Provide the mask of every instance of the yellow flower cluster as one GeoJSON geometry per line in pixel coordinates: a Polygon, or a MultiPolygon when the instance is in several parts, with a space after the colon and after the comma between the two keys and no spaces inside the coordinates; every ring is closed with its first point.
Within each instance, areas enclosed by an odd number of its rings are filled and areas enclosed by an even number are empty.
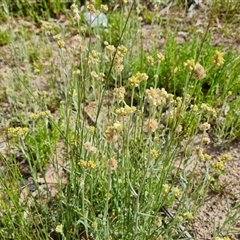
{"type": "Polygon", "coordinates": [[[145,73],[143,73],[137,72],[136,74],[128,79],[128,86],[132,87],[135,88],[133,87],[138,87],[140,83],[140,82],[145,81],[147,81],[148,77],[149,76],[145,73]]]}
{"type": "Polygon", "coordinates": [[[193,105],[190,106],[190,107],[194,113],[197,113],[199,109],[197,105],[195,104],[193,105]]]}
{"type": "Polygon", "coordinates": [[[227,237],[222,237],[224,238],[220,237],[216,237],[216,238],[213,239],[216,240],[231,240],[231,238],[227,237]]]}
{"type": "Polygon", "coordinates": [[[159,154],[157,150],[155,149],[151,149],[150,152],[150,154],[154,159],[158,158],[159,154]]]}
{"type": "Polygon", "coordinates": [[[228,161],[232,160],[232,156],[228,154],[224,154],[217,159],[220,160],[224,162],[224,163],[228,161]]]}
{"type": "Polygon", "coordinates": [[[212,107],[207,104],[203,103],[201,105],[201,109],[207,113],[209,115],[211,115],[216,116],[216,110],[212,107]]]}
{"type": "Polygon", "coordinates": [[[161,106],[166,103],[167,100],[169,96],[167,92],[164,88],[160,89],[159,88],[155,89],[153,88],[151,88],[146,90],[146,94],[147,102],[152,106],[161,106]]]}
{"type": "Polygon", "coordinates": [[[57,43],[59,47],[60,48],[64,48],[65,47],[65,43],[63,39],[61,39],[57,41],[57,43]]]}
{"type": "Polygon", "coordinates": [[[213,168],[218,172],[220,173],[224,171],[225,167],[225,163],[228,161],[232,160],[232,157],[228,154],[223,154],[223,155],[217,158],[217,162],[212,163],[211,167],[212,165],[212,169],[213,168]]]}
{"type": "Polygon", "coordinates": [[[90,4],[87,5],[87,11],[91,13],[96,13],[97,11],[94,6],[94,5],[90,3],[90,4]]]}
{"type": "Polygon", "coordinates": [[[87,169],[94,169],[96,165],[93,160],[92,162],[91,160],[89,161],[81,160],[78,162],[78,166],[79,164],[82,168],[87,169]]]}
{"type": "Polygon", "coordinates": [[[53,25],[46,21],[42,21],[41,19],[41,28],[45,33],[47,35],[52,35],[53,30],[53,28],[54,30],[53,25]]]}
{"type": "Polygon", "coordinates": [[[211,142],[210,139],[211,138],[205,137],[203,139],[202,137],[202,142],[201,140],[202,144],[207,145],[211,142]]]}
{"type": "Polygon", "coordinates": [[[197,63],[192,59],[191,59],[184,62],[184,66],[188,71],[193,73],[193,77],[197,80],[198,80],[202,79],[206,77],[205,69],[204,68],[201,64],[197,63]]]}
{"type": "Polygon", "coordinates": [[[127,53],[127,48],[123,45],[119,45],[121,46],[118,46],[117,50],[117,54],[121,56],[121,57],[125,56],[123,55],[127,53]]]}
{"type": "Polygon", "coordinates": [[[109,192],[105,194],[105,196],[109,201],[111,199],[113,195],[109,192]]]}
{"type": "Polygon", "coordinates": [[[199,127],[200,130],[205,132],[206,131],[210,129],[211,127],[212,126],[208,123],[207,122],[200,124],[199,127]]]}
{"type": "Polygon", "coordinates": [[[77,44],[75,44],[72,46],[70,47],[74,50],[79,50],[81,52],[85,52],[87,49],[85,45],[84,46],[84,41],[82,37],[79,35],[75,35],[73,38],[75,42],[76,40],[77,44]]]}
{"type": "Polygon", "coordinates": [[[165,57],[162,53],[158,53],[157,56],[157,60],[161,62],[164,61],[165,61],[165,57]]]}
{"type": "Polygon", "coordinates": [[[180,222],[184,221],[183,220],[183,217],[181,216],[177,216],[177,220],[180,222]]]}
{"type": "Polygon", "coordinates": [[[92,50],[92,51],[88,58],[88,64],[96,66],[97,65],[100,63],[100,59],[101,53],[95,50],[92,50]]]}
{"type": "Polygon", "coordinates": [[[93,78],[100,82],[103,82],[104,80],[105,75],[106,74],[102,73],[97,74],[96,71],[93,71],[90,73],[93,78]]]}
{"type": "Polygon", "coordinates": [[[57,225],[55,230],[57,233],[61,233],[62,235],[63,231],[63,224],[59,224],[61,225],[57,225]]]}
{"type": "Polygon", "coordinates": [[[163,184],[162,188],[163,186],[163,192],[166,194],[168,194],[170,189],[170,186],[167,184],[163,184]]]}
{"type": "Polygon", "coordinates": [[[8,127],[8,132],[10,135],[11,133],[13,137],[20,137],[25,135],[29,130],[28,128],[16,127],[15,128],[11,127],[9,129],[8,127]]]}
{"type": "Polygon", "coordinates": [[[46,30],[52,30],[53,27],[52,26],[50,23],[42,20],[40,21],[41,23],[41,27],[46,30]]]}
{"type": "Polygon", "coordinates": [[[225,165],[223,161],[218,161],[214,163],[213,162],[211,166],[217,171],[220,172],[224,171],[225,165]]]}
{"type": "Polygon", "coordinates": [[[92,224],[92,228],[97,229],[98,225],[98,223],[97,222],[93,222],[92,224]]]}
{"type": "Polygon", "coordinates": [[[147,59],[147,63],[151,66],[153,66],[155,63],[164,61],[165,60],[165,56],[161,53],[157,53],[156,61],[152,56],[147,56],[146,61],[147,59]]]}
{"type": "Polygon", "coordinates": [[[195,62],[194,59],[191,59],[187,60],[185,63],[184,61],[184,66],[187,70],[188,72],[192,72],[193,71],[195,66],[195,62]]]}
{"type": "Polygon", "coordinates": [[[210,161],[212,157],[210,157],[212,156],[206,153],[205,153],[199,156],[201,160],[208,161],[210,161]]]}
{"type": "Polygon", "coordinates": [[[31,113],[29,117],[31,120],[37,120],[41,118],[46,118],[50,116],[50,111],[48,110],[44,111],[43,111],[39,113],[31,113]]]}
{"type": "Polygon", "coordinates": [[[147,56],[147,63],[151,66],[155,65],[154,64],[154,58],[151,56],[147,56]]]}
{"type": "Polygon", "coordinates": [[[212,58],[212,63],[214,66],[218,66],[218,67],[224,64],[224,60],[225,61],[223,57],[224,54],[221,52],[217,50],[216,49],[215,54],[212,58]]]}
{"type": "Polygon", "coordinates": [[[179,188],[175,187],[174,186],[173,191],[174,196],[179,197],[181,194],[181,190],[179,188]]]}
{"type": "Polygon", "coordinates": [[[173,108],[168,110],[167,109],[164,115],[165,118],[168,119],[173,119],[177,118],[178,112],[178,108],[176,107],[173,108]]]}
{"type": "Polygon", "coordinates": [[[130,115],[134,112],[136,111],[136,107],[134,106],[131,107],[127,105],[124,106],[126,107],[122,107],[120,108],[115,110],[115,113],[120,116],[125,116],[130,115]]]}
{"type": "Polygon", "coordinates": [[[89,55],[88,60],[88,64],[90,65],[94,65],[95,66],[99,64],[100,60],[99,58],[94,57],[91,55],[89,55]]]}
{"type": "Polygon", "coordinates": [[[80,19],[79,11],[77,5],[76,4],[72,4],[71,7],[71,9],[74,15],[74,20],[79,21],[80,19]]]}
{"type": "Polygon", "coordinates": [[[183,217],[189,220],[192,220],[194,218],[192,213],[188,211],[184,213],[183,212],[183,217]]]}
{"type": "Polygon", "coordinates": [[[96,129],[94,126],[90,126],[89,125],[88,130],[90,133],[91,134],[93,135],[96,129]]]}
{"type": "Polygon", "coordinates": [[[41,97],[43,97],[43,98],[47,96],[49,94],[47,92],[43,90],[43,91],[36,90],[36,92],[35,90],[32,94],[33,96],[33,100],[35,100],[41,97]]]}
{"type": "Polygon", "coordinates": [[[199,160],[206,161],[210,161],[212,157],[210,155],[203,152],[203,148],[202,148],[198,146],[197,146],[195,151],[196,151],[197,156],[201,159],[199,160]]]}
{"type": "Polygon", "coordinates": [[[177,125],[176,129],[176,133],[181,133],[183,129],[182,125],[177,125]]]}
{"type": "Polygon", "coordinates": [[[119,87],[121,88],[114,88],[113,93],[114,96],[117,100],[122,101],[124,100],[125,88],[123,87],[119,87]]]}
{"type": "Polygon", "coordinates": [[[108,12],[108,6],[107,5],[103,5],[103,3],[100,7],[101,12],[106,13],[108,12]]]}
{"type": "MultiPolygon", "coordinates": [[[[114,66],[116,69],[119,74],[124,68],[123,61],[123,59],[124,56],[127,52],[127,48],[125,46],[121,45],[117,47],[116,53],[114,59],[114,66]]],[[[111,47],[112,49],[113,51],[113,47],[111,47]]]]}
{"type": "Polygon", "coordinates": [[[65,43],[60,34],[58,34],[53,37],[53,38],[57,40],[57,45],[58,43],[59,48],[64,48],[65,47],[65,43]]]}
{"type": "Polygon", "coordinates": [[[106,46],[106,50],[107,50],[112,53],[116,50],[115,46],[113,45],[108,45],[110,44],[106,41],[104,41],[104,45],[106,46]]]}
{"type": "Polygon", "coordinates": [[[113,125],[109,126],[108,127],[105,131],[106,139],[109,141],[116,141],[118,138],[119,134],[122,130],[122,128],[123,128],[121,123],[117,122],[116,121],[113,125]]]}
{"type": "Polygon", "coordinates": [[[162,218],[160,217],[158,217],[156,222],[156,226],[159,227],[163,226],[162,225],[162,218]]]}

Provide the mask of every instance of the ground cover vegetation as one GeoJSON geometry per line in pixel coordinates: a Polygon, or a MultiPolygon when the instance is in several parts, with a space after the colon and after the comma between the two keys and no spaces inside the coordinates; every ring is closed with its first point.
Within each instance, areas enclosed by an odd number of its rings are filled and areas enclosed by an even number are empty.
{"type": "MultiPolygon", "coordinates": [[[[221,151],[213,154],[209,150],[213,145],[223,149],[240,139],[240,56],[233,46],[212,45],[213,31],[226,36],[240,37],[238,32],[229,31],[228,27],[239,23],[240,4],[236,1],[212,1],[204,11],[207,19],[203,28],[191,25],[190,19],[187,27],[179,19],[179,24],[159,10],[169,6],[166,1],[108,1],[107,5],[100,1],[91,1],[82,5],[73,2],[55,1],[38,1],[35,6],[29,1],[2,1],[0,39],[1,52],[0,119],[0,239],[110,239],[140,240],[183,239],[207,239],[220,240],[239,239],[239,195],[226,193],[220,178],[227,174],[226,166],[232,162],[232,155],[221,151]],[[208,197],[222,194],[230,204],[226,206],[228,214],[220,224],[216,223],[209,234],[210,238],[200,238],[194,229],[196,216],[208,197]],[[93,27],[83,18],[86,11],[96,18],[101,13],[107,14],[108,27],[93,27]],[[180,43],[176,40],[180,25],[184,25],[180,34],[189,39],[180,43]],[[153,34],[144,35],[146,22],[149,26],[155,26],[153,34]],[[219,25],[222,20],[225,25],[220,28],[215,27],[216,18],[219,25]],[[164,41],[159,47],[162,37],[164,41]]],[[[177,1],[172,8],[177,12],[188,8],[185,1],[177,1]]]]}

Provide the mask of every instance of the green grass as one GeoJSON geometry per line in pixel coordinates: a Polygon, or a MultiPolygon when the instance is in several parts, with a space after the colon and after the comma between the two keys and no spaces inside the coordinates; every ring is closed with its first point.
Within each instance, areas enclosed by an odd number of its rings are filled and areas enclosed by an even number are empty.
{"type": "MultiPolygon", "coordinates": [[[[122,5],[109,14],[109,27],[105,29],[101,28],[91,28],[81,19],[75,22],[74,14],[56,1],[50,6],[42,0],[43,7],[28,7],[29,1],[19,1],[14,5],[7,1],[4,6],[5,10],[3,23],[9,26],[14,19],[13,8],[21,16],[25,15],[39,22],[36,26],[31,19],[32,26],[31,30],[25,25],[19,25],[16,29],[8,27],[8,33],[0,32],[0,45],[7,45],[2,58],[7,67],[2,75],[0,91],[4,95],[0,99],[2,106],[6,106],[0,113],[4,147],[0,154],[0,164],[4,172],[0,174],[0,239],[107,239],[182,239],[185,233],[181,230],[182,226],[191,233],[191,225],[209,193],[218,194],[223,190],[219,178],[225,174],[224,167],[232,157],[227,155],[211,156],[206,145],[219,145],[220,141],[229,143],[240,139],[240,123],[238,115],[240,104],[239,91],[240,61],[239,54],[230,49],[225,52],[224,47],[213,47],[210,34],[211,22],[205,32],[195,31],[191,36],[191,40],[179,45],[175,38],[177,34],[171,30],[171,26],[166,26],[166,42],[160,51],[155,43],[150,52],[144,51],[140,20],[135,10],[135,5],[122,5]],[[64,25],[49,17],[56,17],[60,12],[67,17],[64,25]],[[166,209],[173,214],[173,218],[166,216],[166,209]],[[200,167],[206,171],[199,172],[200,167]]],[[[229,216],[220,228],[212,231],[213,237],[226,240],[238,217],[239,203],[229,207],[229,216]]]]}

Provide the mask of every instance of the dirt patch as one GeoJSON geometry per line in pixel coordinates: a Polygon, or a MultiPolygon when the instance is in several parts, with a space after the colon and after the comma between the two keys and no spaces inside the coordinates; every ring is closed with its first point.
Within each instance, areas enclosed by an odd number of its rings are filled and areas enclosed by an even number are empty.
{"type": "Polygon", "coordinates": [[[231,144],[228,148],[228,150],[222,150],[217,147],[212,147],[206,151],[212,156],[215,157],[219,156],[223,154],[228,154],[232,156],[232,160],[227,163],[225,169],[226,173],[220,176],[220,183],[221,189],[219,193],[209,193],[203,205],[197,215],[193,225],[193,229],[194,239],[212,240],[214,236],[213,235],[214,230],[220,230],[223,226],[223,231],[220,232],[226,232],[226,235],[230,235],[232,239],[236,240],[240,239],[240,213],[234,210],[235,206],[239,205],[240,193],[239,175],[240,171],[240,164],[239,160],[240,156],[240,143],[236,142],[231,144]],[[232,216],[232,222],[226,222],[226,219],[229,219],[230,216],[232,216]],[[229,227],[232,223],[233,225],[231,228],[229,227]]]}

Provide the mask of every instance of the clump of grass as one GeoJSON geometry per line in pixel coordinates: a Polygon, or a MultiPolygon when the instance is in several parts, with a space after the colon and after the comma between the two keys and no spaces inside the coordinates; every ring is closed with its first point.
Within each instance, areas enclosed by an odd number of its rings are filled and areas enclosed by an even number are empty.
{"type": "MultiPolygon", "coordinates": [[[[225,171],[225,166],[232,157],[225,155],[214,158],[207,151],[207,146],[216,140],[217,136],[230,141],[238,137],[239,120],[235,113],[239,105],[238,89],[239,73],[239,58],[230,52],[224,54],[221,49],[216,49],[211,46],[206,34],[196,33],[191,43],[186,43],[181,46],[177,45],[172,35],[161,52],[156,49],[148,53],[143,52],[139,31],[133,31],[133,27],[140,27],[141,21],[133,10],[134,4],[125,4],[121,10],[125,19],[119,23],[113,20],[113,26],[117,25],[117,31],[110,33],[102,27],[92,28],[87,23],[82,27],[78,6],[72,5],[72,17],[75,36],[69,35],[64,30],[57,34],[42,21],[46,31],[40,32],[40,41],[53,50],[44,54],[36,48],[43,45],[37,44],[29,48],[25,45],[18,47],[19,53],[13,57],[16,68],[4,75],[5,92],[10,109],[10,113],[3,122],[7,146],[2,158],[5,175],[0,177],[0,186],[4,193],[0,200],[2,217],[0,222],[2,239],[12,238],[17,239],[32,238],[37,235],[41,239],[137,239],[180,239],[189,235],[187,231],[210,190],[218,191],[220,183],[219,178],[225,171]],[[45,88],[49,89],[49,93],[42,89],[38,91],[33,83],[34,77],[48,75],[49,80],[44,81],[45,88]],[[42,65],[53,56],[47,70],[33,71],[38,63],[42,65]],[[27,176],[19,167],[24,161],[29,168],[27,176]],[[54,55],[54,48],[58,50],[58,55],[54,55]],[[58,99],[56,106],[52,99],[58,99]],[[199,167],[206,170],[199,173],[199,167]],[[13,124],[12,119],[18,120],[13,124]],[[196,138],[201,139],[197,144],[196,138]]],[[[231,215],[221,230],[215,233],[216,237],[224,233],[224,226],[236,219],[237,215],[231,215]]],[[[86,7],[90,13],[100,13],[92,3],[86,7]]],[[[101,10],[107,10],[106,6],[100,6],[101,10]]]]}
{"type": "Polygon", "coordinates": [[[229,22],[236,23],[238,22],[239,16],[240,5],[239,1],[225,0],[215,0],[211,2],[211,7],[213,11],[217,16],[225,21],[229,22]]]}
{"type": "Polygon", "coordinates": [[[10,43],[10,35],[6,32],[4,32],[0,30],[0,46],[2,46],[6,45],[10,43]]]}
{"type": "Polygon", "coordinates": [[[55,1],[55,0],[50,2],[46,0],[42,0],[37,2],[34,4],[32,4],[32,1],[28,0],[25,1],[21,0],[14,1],[5,0],[7,1],[3,1],[3,7],[7,6],[11,14],[12,14],[17,17],[21,17],[25,16],[29,17],[35,21],[39,21],[43,19],[47,19],[51,17],[55,17],[61,13],[64,13],[66,10],[67,4],[63,2],[59,1],[55,1]]]}

